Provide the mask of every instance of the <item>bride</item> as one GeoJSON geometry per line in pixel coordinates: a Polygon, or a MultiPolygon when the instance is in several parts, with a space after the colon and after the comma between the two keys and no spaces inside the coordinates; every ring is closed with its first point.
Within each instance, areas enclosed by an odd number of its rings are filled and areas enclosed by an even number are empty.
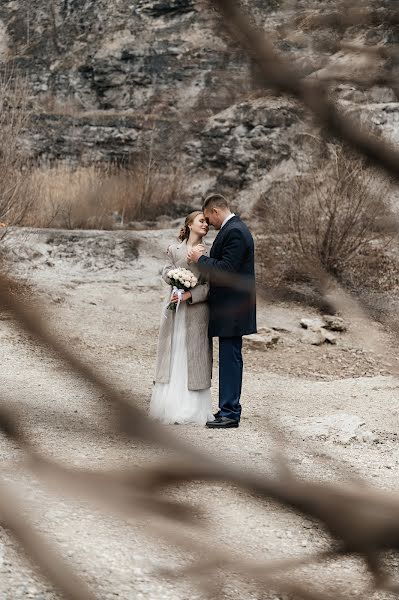
{"type": "Polygon", "coordinates": [[[167,285],[171,283],[167,275],[172,268],[187,268],[199,279],[197,285],[182,295],[181,302],[176,311],[166,309],[170,301],[177,303],[177,294],[169,298],[162,311],[158,345],[155,381],[150,404],[150,415],[164,423],[195,423],[203,425],[209,420],[213,420],[211,400],[212,347],[208,334],[209,311],[207,301],[209,286],[195,264],[187,262],[187,253],[192,248],[202,243],[203,238],[208,232],[208,225],[201,211],[195,211],[188,215],[182,228],[177,243],[172,244],[167,251],[169,261],[163,270],[162,276],[167,285]]]}

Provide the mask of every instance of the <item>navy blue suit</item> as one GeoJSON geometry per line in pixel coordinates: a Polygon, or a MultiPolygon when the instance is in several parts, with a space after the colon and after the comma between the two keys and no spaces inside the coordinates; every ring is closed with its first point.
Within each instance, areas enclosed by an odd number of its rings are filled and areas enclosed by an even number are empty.
{"type": "Polygon", "coordinates": [[[248,228],[238,216],[234,216],[221,229],[215,239],[209,257],[203,256],[198,260],[198,265],[207,275],[210,281],[209,304],[210,310],[209,337],[219,337],[219,406],[221,415],[239,421],[241,413],[240,401],[243,369],[242,352],[242,336],[256,333],[256,307],[254,257],[254,244],[252,236],[248,228]]]}

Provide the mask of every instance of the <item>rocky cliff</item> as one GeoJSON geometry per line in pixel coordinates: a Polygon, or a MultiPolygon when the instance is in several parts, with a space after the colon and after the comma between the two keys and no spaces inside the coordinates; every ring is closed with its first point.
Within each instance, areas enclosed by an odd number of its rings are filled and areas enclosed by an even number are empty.
{"type": "MultiPolygon", "coordinates": [[[[248,60],[235,48],[227,44],[223,33],[214,27],[212,14],[192,0],[8,0],[0,2],[0,59],[4,68],[24,72],[34,108],[30,129],[25,133],[26,147],[31,157],[49,160],[63,160],[83,164],[106,161],[130,163],[151,144],[168,160],[181,161],[191,178],[194,192],[203,192],[213,187],[233,190],[251,206],[258,195],[277,181],[286,179],[307,166],[310,157],[318,155],[318,146],[309,135],[312,127],[302,108],[290,100],[261,95],[252,80],[248,60]]],[[[272,34],[277,44],[305,75],[329,78],[342,64],[354,79],[362,70],[364,57],[343,51],[337,42],[337,33],[332,27],[309,33],[301,22],[293,30],[286,27],[288,18],[298,23],[297,14],[282,7],[274,0],[246,2],[258,23],[272,34]]],[[[338,81],[333,91],[345,109],[354,111],[392,137],[398,134],[399,107],[394,89],[386,85],[374,86],[371,90],[338,81]]],[[[376,45],[396,44],[395,30],[384,24],[378,27],[353,28],[345,32],[350,41],[376,45]]],[[[377,56],[371,68],[377,71],[387,64],[377,56]]],[[[301,4],[300,15],[312,4],[310,0],[301,4]]]]}

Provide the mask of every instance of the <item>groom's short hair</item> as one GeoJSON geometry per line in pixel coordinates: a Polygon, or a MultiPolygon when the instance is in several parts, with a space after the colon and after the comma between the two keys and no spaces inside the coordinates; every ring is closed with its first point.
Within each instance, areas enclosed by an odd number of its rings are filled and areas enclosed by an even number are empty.
{"type": "Polygon", "coordinates": [[[228,200],[221,194],[215,193],[207,196],[204,201],[202,206],[203,211],[206,209],[218,208],[222,208],[229,209],[230,207],[228,200]]]}

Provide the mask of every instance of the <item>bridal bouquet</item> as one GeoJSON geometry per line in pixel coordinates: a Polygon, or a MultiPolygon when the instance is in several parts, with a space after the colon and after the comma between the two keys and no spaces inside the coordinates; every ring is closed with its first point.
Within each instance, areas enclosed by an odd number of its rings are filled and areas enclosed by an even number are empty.
{"type": "Polygon", "coordinates": [[[170,302],[167,307],[169,310],[176,311],[180,305],[181,299],[183,292],[188,291],[192,288],[194,288],[198,281],[194,274],[190,270],[183,268],[177,268],[169,271],[167,275],[171,282],[172,289],[171,298],[174,294],[178,294],[178,302],[174,303],[170,302]]]}

